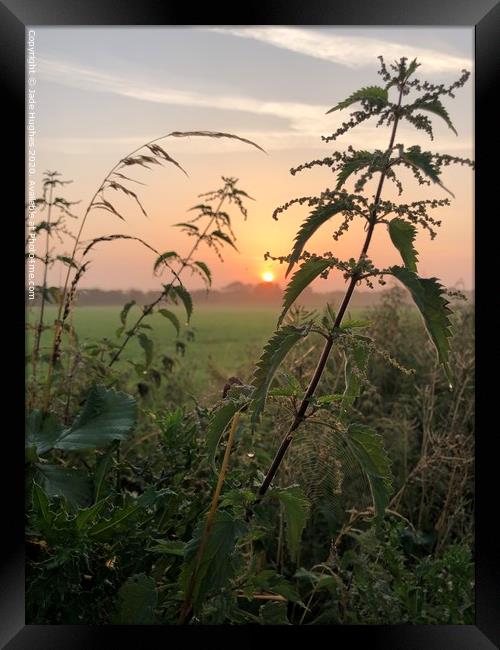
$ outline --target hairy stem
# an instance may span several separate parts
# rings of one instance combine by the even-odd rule
[[[259,489],[255,504],[259,503],[267,491],[281,464],[286,452],[292,441],[294,432],[300,425],[305,418],[306,411],[320,381],[334,343],[334,334],[341,324],[353,293],[360,276],[355,272],[351,278],[350,282],[334,323],[330,336],[324,346],[315,370],[294,419],[282,441],[273,461]],[[381,172],[381,173],[370,217],[368,231],[360,254],[358,259],[358,263],[364,259],[368,250],[376,223],[377,212],[385,179],[389,165],[388,163]],[[404,84],[401,83],[398,103],[390,139],[388,150],[392,150],[394,144],[399,118],[399,110],[402,99]]]

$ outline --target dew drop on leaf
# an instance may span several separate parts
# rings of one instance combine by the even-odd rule
[[[255,457],[255,453],[253,452],[248,452],[247,455],[247,457],[251,459]]]

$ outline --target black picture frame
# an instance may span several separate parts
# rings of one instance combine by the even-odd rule
[[[0,34],[2,91],[5,130],[16,135],[9,162],[12,184],[16,215],[24,198],[24,148],[20,141],[25,129],[25,26],[66,25],[248,25],[457,26],[475,27],[476,51],[475,72],[476,94],[475,123],[475,155],[477,167],[475,186],[475,225],[476,327],[485,331],[477,347],[477,373],[478,435],[476,447],[476,624],[459,626],[337,626],[330,640],[335,644],[369,644],[370,648],[402,650],[424,649],[487,650],[498,646],[500,639],[500,586],[494,497],[498,489],[495,479],[498,471],[493,445],[498,430],[493,415],[495,382],[488,379],[494,369],[494,353],[497,349],[494,319],[489,321],[494,298],[488,288],[494,262],[498,256],[495,229],[498,218],[494,192],[498,184],[498,166],[490,156],[498,129],[494,123],[496,110],[493,94],[499,78],[500,6],[495,0],[366,0],[362,3],[342,3],[324,0],[273,0],[231,8],[207,3],[191,6],[166,0],[95,0],[0,0]],[[3,434],[11,446],[5,468],[0,473],[3,490],[1,517],[5,547],[0,557],[0,646],[12,650],[120,647],[125,643],[151,647],[170,638],[173,627],[95,626],[47,626],[25,625],[24,604],[24,484],[22,468],[24,464],[24,443],[15,420],[12,424],[3,426]],[[19,314],[24,314],[24,273],[13,265],[20,285],[15,292],[19,297]],[[178,628],[185,637],[199,637],[200,627]],[[255,626],[246,631],[249,642],[261,633]],[[24,383],[24,373],[19,359],[19,389]],[[13,378],[7,394],[13,393],[15,386]],[[287,634],[288,628],[279,628],[278,634]],[[8,304],[18,305],[15,298]]]

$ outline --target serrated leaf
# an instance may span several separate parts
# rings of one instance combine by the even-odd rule
[[[345,421],[354,402],[359,395],[362,383],[361,375],[366,371],[369,355],[369,348],[363,344],[365,337],[354,337],[354,339],[345,363],[345,388],[340,407],[340,418]]]
[[[383,445],[382,437],[369,427],[359,424],[350,424],[345,439],[348,446],[354,456],[358,461],[369,482],[376,516],[378,520],[382,518],[392,492],[392,476],[389,459]]]
[[[365,150],[356,151],[351,157],[347,159],[337,173],[337,183],[336,188],[338,191],[351,175],[359,171],[365,167],[372,164],[374,160],[374,154]]]
[[[370,103],[371,106],[376,107],[382,107],[388,103],[388,93],[387,89],[376,86],[369,86],[357,90],[346,99],[340,102],[334,107],[328,110],[326,114],[349,107],[354,103],[364,100]]]
[[[444,291],[443,287],[436,278],[420,278],[414,273],[403,267],[394,266],[389,270],[410,292],[414,301],[422,316],[428,333],[436,348],[439,359],[451,384],[451,373],[448,362],[449,348],[449,339],[451,335],[451,323],[449,316],[452,312],[448,306],[449,302],[444,296]]]
[[[191,296],[189,292],[181,285],[176,285],[171,288],[174,293],[179,297],[183,304],[185,308],[187,316],[187,322],[189,323],[193,310],[193,304]]]
[[[113,440],[122,440],[126,439],[135,423],[136,419],[136,402],[131,396],[113,389],[107,389],[101,385],[94,385],[89,392],[84,408],[71,427],[63,432],[54,446],[55,448],[69,450],[76,450],[100,447],[108,444]]]
[[[220,240],[231,245],[235,250],[238,250],[236,246],[230,237],[225,233],[219,230],[216,230],[211,233],[210,232],[210,237],[215,237]]]
[[[215,465],[215,455],[220,440],[223,434],[233,417],[240,407],[234,401],[228,401],[213,413],[211,417],[206,439],[206,447],[209,461],[215,473],[217,473],[217,469]]]
[[[310,325],[299,327],[292,325],[286,325],[274,333],[271,338],[265,346],[252,378],[252,383],[255,388],[252,400],[252,424],[258,422],[260,415],[264,409],[268,392],[278,367],[291,349],[298,341],[308,335],[310,330]]]
[[[416,236],[416,227],[400,218],[394,218],[389,222],[388,227],[390,237],[393,243],[399,252],[407,269],[416,273],[417,269],[418,254],[413,244]]]
[[[120,313],[120,320],[123,326],[125,327],[126,325],[126,321],[129,311],[136,303],[135,299],[131,301],[126,303],[122,309]]]
[[[180,331],[180,324],[178,319],[176,315],[172,312],[164,308],[162,308],[157,310],[159,314],[166,318],[173,324],[175,329],[176,329],[177,336],[179,335]]]
[[[272,601],[260,606],[259,613],[259,618],[262,625],[291,625],[287,617],[287,603],[283,602],[274,602]]]
[[[305,527],[311,504],[302,491],[298,486],[293,486],[286,488],[275,488],[272,492],[279,500],[283,506],[286,528],[286,537],[287,545],[291,558],[295,561],[298,556],[302,534]]]
[[[236,540],[246,531],[246,524],[240,519],[233,518],[227,511],[219,510],[215,515],[200,564],[196,573],[196,580],[193,592],[193,605],[196,612],[207,594],[218,591],[226,585],[234,574],[234,557]],[[193,537],[186,545],[184,558],[185,562],[180,579],[182,587],[186,590],[196,564],[198,550],[204,533],[206,520],[204,516],[198,523],[193,533]]]
[[[314,209],[302,224],[296,236],[288,268],[286,274],[287,277],[296,262],[297,263],[303,250],[305,244],[316,231],[333,216],[348,207],[347,201],[339,201],[328,205],[318,207]]]
[[[322,273],[332,265],[331,260],[327,259],[312,257],[305,261],[295,273],[285,289],[283,300],[283,308],[277,323],[279,327],[288,310],[303,290],[315,279]]]
[[[421,150],[420,146],[416,145],[411,147],[406,151],[401,151],[400,157],[405,161],[422,172],[452,196],[454,197],[454,194],[444,186],[440,180],[439,175],[433,164],[431,152]]]
[[[158,597],[154,579],[142,573],[130,577],[122,586],[118,592],[118,607],[112,621],[114,625],[150,625],[155,623],[155,609],[158,603]]]
[[[211,286],[212,276],[211,277],[211,272],[208,266],[202,261],[195,261],[194,264],[202,270],[202,271],[205,275],[207,279],[208,285]]]
[[[34,481],[32,494],[33,502],[33,506],[40,518],[43,524],[49,526],[51,525],[53,517],[50,511],[49,506],[49,502],[47,496],[41,487]]]
[[[413,108],[420,110],[425,110],[433,113],[441,117],[446,123],[451,130],[457,135],[458,135],[456,130],[446,109],[442,103],[438,98],[434,98],[433,100],[429,101],[422,102],[416,101]]]
[[[64,497],[73,508],[83,507],[91,504],[92,494],[92,483],[87,473],[81,470],[63,468],[55,465],[43,464],[38,464],[36,474],[37,480],[42,485],[45,492],[48,497]]]
[[[100,501],[104,491],[106,474],[108,473],[112,466],[113,460],[113,456],[116,450],[116,445],[119,443],[115,443],[115,445],[111,445],[104,455],[102,455],[96,463],[96,467],[93,481],[94,483],[94,502]]]
[[[178,258],[178,254],[173,251],[167,251],[169,252],[162,253],[156,260],[154,264],[153,271],[156,274],[160,266],[165,263],[168,259]]]

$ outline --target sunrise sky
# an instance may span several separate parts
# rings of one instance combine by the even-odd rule
[[[235,141],[167,138],[160,143],[189,172],[189,179],[171,165],[133,176],[149,185],[141,189],[141,199],[151,217],[147,220],[133,204],[119,201],[128,223],[97,209],[89,218],[83,239],[114,233],[138,235],[160,250],[185,252],[192,242],[171,225],[187,219],[186,209],[199,202],[197,194],[219,187],[221,175],[240,178],[239,186],[256,199],[248,204],[248,221],[235,214],[234,227],[240,252],[226,249],[224,265],[206,247],[197,255],[211,266],[216,289],[233,281],[258,282],[266,271],[284,286],[284,266],[264,262],[263,254],[287,255],[298,227],[308,212],[308,207],[295,208],[275,222],[271,216],[274,208],[293,197],[319,193],[335,184],[331,172],[321,167],[290,176],[289,168],[347,146],[386,149],[389,136],[387,128],[374,129],[375,120],[348,133],[335,143],[323,144],[320,136],[332,133],[348,115],[348,110],[325,115],[327,110],[361,86],[380,84],[377,55],[382,54],[388,63],[399,56],[417,57],[422,64],[418,76],[436,83],[451,83],[464,67],[473,73],[473,30],[469,28],[206,27],[100,28],[35,28],[37,63],[37,183],[45,169],[57,170],[74,182],[61,193],[70,200],[82,200],[75,210],[80,215],[106,173],[118,160],[143,143],[170,131],[212,130],[230,132],[256,141],[269,155]],[[426,233],[418,233],[420,275],[438,277],[446,284],[473,288],[473,171],[459,166],[444,169],[443,182],[456,196],[451,206],[434,212],[444,222],[434,242]],[[153,256],[130,241],[103,244],[96,248],[82,287],[156,289],[159,285],[152,272]],[[473,158],[473,76],[453,100],[444,100],[459,134],[457,138],[440,118],[435,117],[435,141],[406,124],[399,129],[397,142]],[[327,224],[311,240],[306,249],[319,253],[332,249],[339,258],[358,257],[362,224],[335,243]],[[378,266],[400,262],[382,226],[376,232],[369,254]],[[402,202],[430,196],[443,199],[447,196],[439,187],[421,188],[409,181]],[[345,283],[338,273],[315,283],[315,291],[340,289]],[[185,277],[187,288],[201,287],[199,279]],[[58,285],[62,273],[55,268],[49,281]],[[386,189],[386,198],[397,198],[392,188]]]

